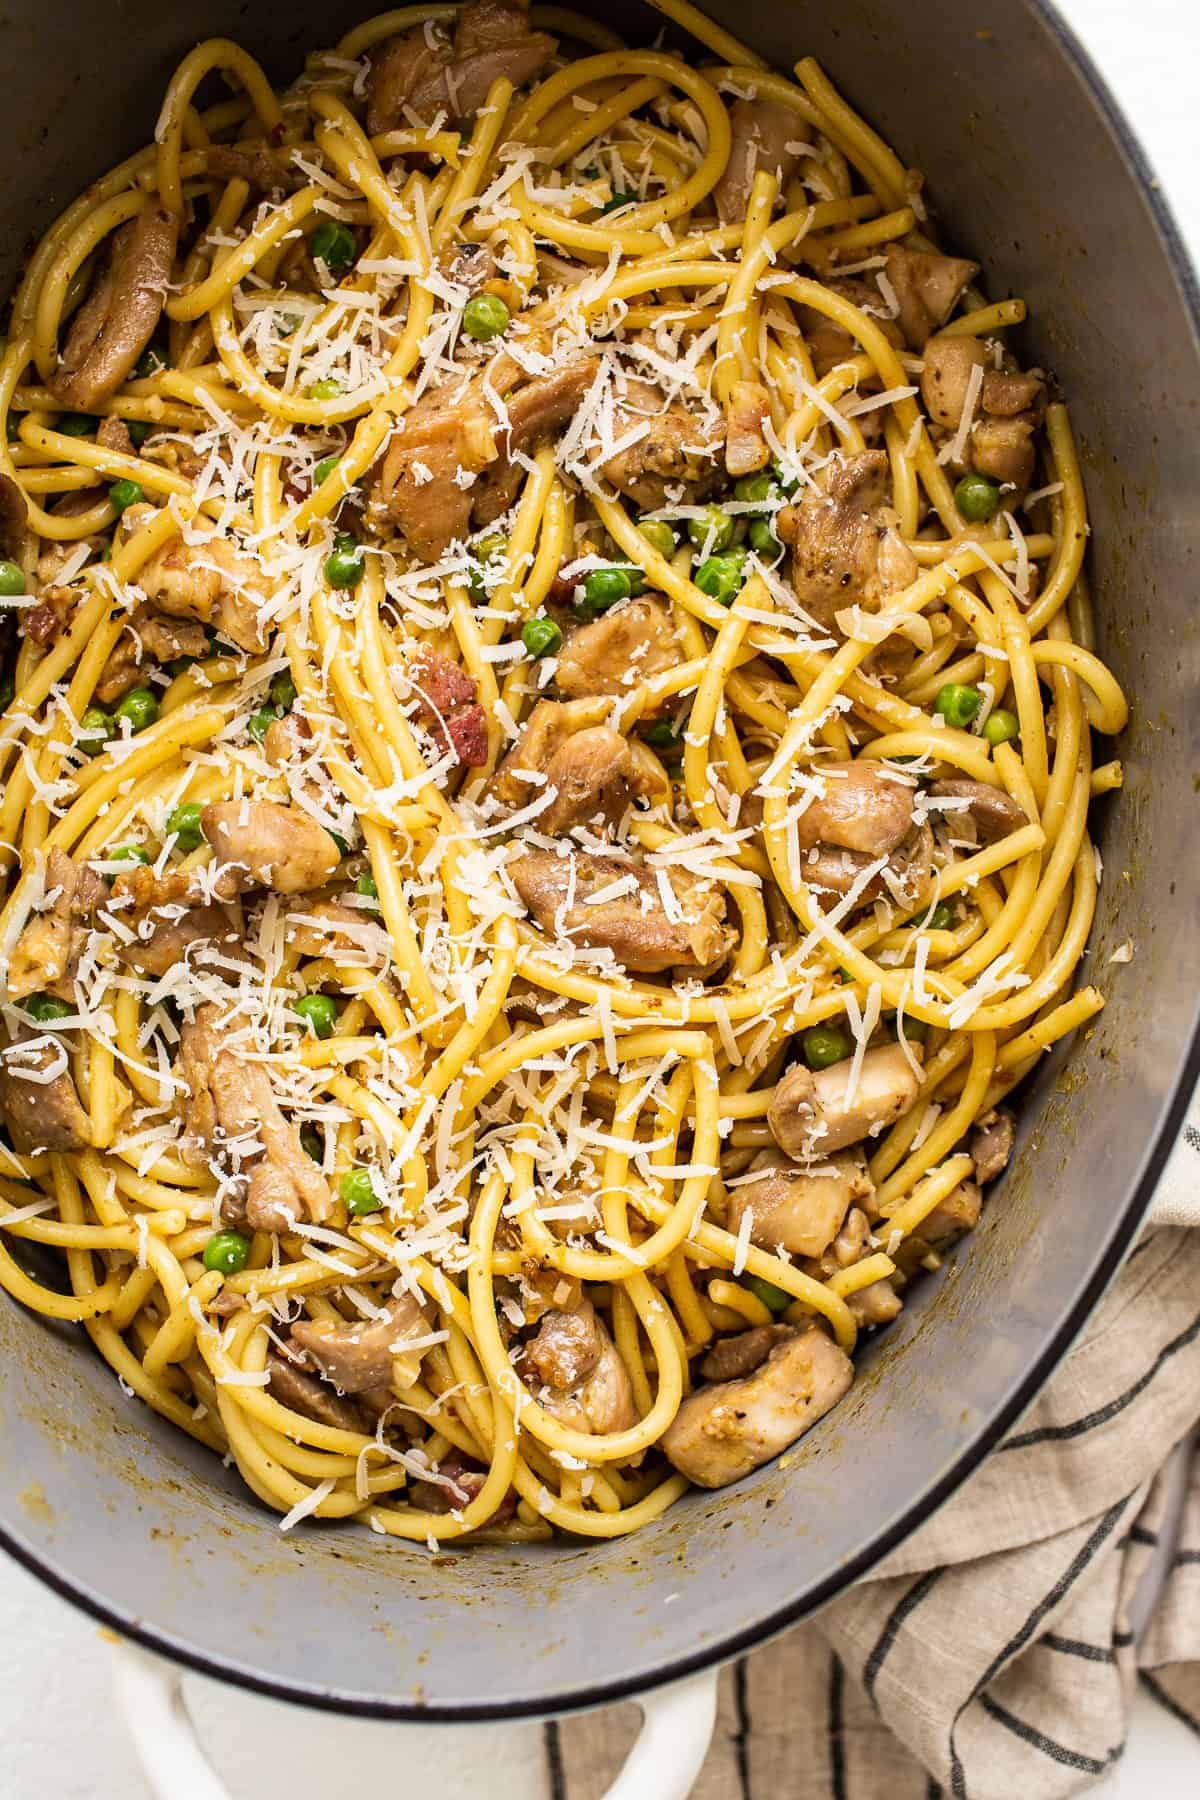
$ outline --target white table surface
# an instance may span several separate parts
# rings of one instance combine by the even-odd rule
[[[394,1726],[330,1719],[195,1678],[188,1688],[206,1743],[212,1748],[238,1800],[333,1800],[366,1791],[433,1791],[443,1800],[544,1800],[540,1730],[523,1726],[453,1728]],[[0,1791],[7,1800],[151,1800],[111,1702],[108,1647],[100,1629],[0,1554]],[[1083,39],[1139,132],[1182,228],[1200,261],[1200,193],[1193,177],[1200,143],[1196,120],[1195,69],[1200,46],[1200,5],[1187,0],[1058,0],[1061,10]],[[1194,1800],[1200,1789],[1200,1742],[1143,1693],[1135,1701],[1133,1729],[1123,1764],[1093,1791],[1110,1800]],[[997,0],[998,23],[1008,0]]]

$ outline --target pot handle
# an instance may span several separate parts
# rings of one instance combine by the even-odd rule
[[[181,1668],[121,1640],[114,1649],[114,1687],[118,1707],[124,1718],[155,1800],[231,1800],[201,1746],[184,1698]],[[604,1800],[687,1800],[707,1753],[716,1717],[717,1670],[708,1670],[637,1699],[645,1720],[632,1751]]]

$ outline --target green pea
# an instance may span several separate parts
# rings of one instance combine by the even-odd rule
[[[135,448],[141,448],[152,430],[149,422],[142,420],[124,420],[130,438]]]
[[[526,621],[522,628],[521,636],[524,647],[531,658],[536,659],[557,652],[563,641],[561,629],[553,620],[545,617],[536,617]]]
[[[106,860],[120,862],[129,862],[148,866],[153,860],[147,851],[140,845],[130,843],[117,847],[108,853]]]
[[[667,559],[674,553],[676,546],[675,534],[668,522],[664,520],[646,519],[638,522],[639,533],[644,537],[654,550]]]
[[[507,553],[508,539],[504,533],[497,531],[491,531],[480,537],[472,547],[472,553],[476,560],[485,564],[501,559]]]
[[[71,1015],[74,1009],[70,1004],[57,996],[45,992],[32,995],[24,1003],[24,1009],[31,1018],[40,1023],[49,1023]]]
[[[733,542],[735,523],[733,517],[716,506],[707,506],[700,516],[687,520],[687,533],[690,540],[697,548],[707,548],[709,554],[726,550]]]
[[[584,609],[592,614],[602,612],[631,595],[632,586],[628,573],[623,569],[611,567],[589,571],[584,582]]]
[[[948,683],[939,690],[934,701],[934,710],[943,717],[953,726],[964,729],[974,720],[983,705],[983,694],[978,687],[956,683]]]
[[[614,191],[611,198],[601,206],[600,211],[602,215],[607,215],[621,208],[638,202],[640,196],[634,191],[618,189]]]
[[[362,1217],[383,1209],[383,1201],[374,1189],[371,1172],[365,1167],[354,1167],[342,1176],[339,1186],[340,1196],[352,1216]]]
[[[333,997],[320,993],[303,995],[296,1003],[293,1011],[311,1027],[315,1037],[326,1039],[332,1034],[337,1018],[337,1007]]]
[[[20,419],[10,412],[6,417],[6,439],[9,444],[20,442]]]
[[[374,876],[368,872],[364,872],[357,877],[355,884],[355,892],[360,896],[375,900],[379,898],[379,891]]]
[[[82,438],[92,436],[98,428],[99,422],[97,417],[83,413],[69,413],[63,415],[58,419],[56,428],[59,433],[73,437]]]
[[[224,1230],[212,1234],[202,1253],[202,1260],[206,1269],[228,1275],[240,1272],[247,1264],[251,1247],[250,1239],[235,1230]]]
[[[787,1310],[793,1303],[794,1297],[774,1284],[752,1274],[747,1274],[742,1277],[745,1288],[763,1303],[772,1314],[777,1316]]]
[[[174,808],[167,818],[166,825],[167,836],[173,836],[180,851],[189,852],[197,848],[204,839],[201,817],[201,808],[198,803],[188,802]]]
[[[314,231],[311,241],[312,254],[324,262],[332,273],[349,267],[354,261],[356,256],[356,243],[353,233],[344,223],[330,219],[322,222]]]
[[[167,367],[166,355],[156,345],[149,345],[143,352],[134,367],[133,373],[135,378],[140,380],[149,379]]]
[[[809,1068],[815,1071],[822,1070],[847,1059],[852,1055],[853,1045],[849,1035],[839,1027],[829,1024],[813,1026],[803,1034],[802,1047],[805,1060]]]
[[[323,377],[312,383],[307,390],[307,397],[318,401],[334,399],[344,391],[342,382],[334,377]]]
[[[904,1025],[904,1036],[907,1041],[923,1043],[927,1040],[930,1029],[926,1021],[905,1014]],[[885,1022],[894,1037],[899,1037],[896,1012],[889,1012],[884,1015]]]
[[[756,553],[773,559],[782,553],[782,545],[775,535],[770,521],[764,518],[755,518],[750,521],[748,534],[750,546]]]
[[[334,549],[325,561],[324,572],[329,585],[336,589],[349,589],[357,586],[364,572],[365,560],[363,549],[354,537],[348,534],[339,534],[335,541]]]
[[[4,559],[0,561],[0,597],[7,598],[23,595],[26,591],[25,575],[19,564],[12,560]]]
[[[271,725],[276,722],[280,715],[277,709],[273,707],[265,707],[250,717],[247,723],[247,731],[255,743],[262,743]]]
[[[952,928],[954,921],[953,911],[949,905],[940,901],[931,912],[923,912],[908,921],[909,926],[916,929],[927,930],[948,930]]]
[[[350,847],[346,838],[336,831],[327,831],[335,845],[341,858],[347,857],[350,852]]]
[[[324,458],[315,465],[313,472],[313,481],[316,486],[323,484],[339,463],[341,459],[340,454],[334,453]]]
[[[726,606],[731,606],[744,582],[745,552],[732,549],[724,554],[710,557],[701,563],[693,578],[696,586],[702,592]]]
[[[746,503],[764,502],[770,499],[775,484],[769,472],[764,472],[740,478],[734,485],[734,496],[736,500]]]
[[[118,511],[122,512],[132,505],[142,502],[145,498],[144,489],[139,482],[127,479],[120,479],[112,484],[109,490],[109,498]]]
[[[312,1124],[301,1127],[299,1134],[301,1147],[310,1158],[319,1163],[323,1162],[324,1156],[324,1138],[320,1129]]]
[[[969,522],[985,522],[992,519],[1000,506],[1001,496],[999,487],[985,476],[973,472],[962,477],[956,485],[954,491],[955,504],[962,517]]]
[[[272,680],[269,687],[269,696],[274,705],[283,711],[291,710],[297,697],[297,690],[290,671],[285,670],[278,673]]]
[[[115,718],[128,722],[134,732],[140,732],[154,723],[159,717],[159,701],[149,688],[139,687],[132,690],[123,697],[115,708]]]
[[[780,463],[776,461],[771,464],[771,473],[783,494],[787,497],[791,497],[797,490],[800,484],[797,477],[787,474]]]
[[[463,328],[472,339],[479,342],[488,342],[502,335],[507,331],[511,317],[509,309],[505,303],[498,295],[484,293],[473,296],[465,305],[462,316]]]
[[[987,743],[993,747],[1017,739],[1020,735],[1020,723],[1018,717],[1010,711],[1003,709],[995,709],[988,717],[982,729],[982,735]]]
[[[97,756],[102,754],[106,745],[116,734],[116,727],[111,716],[101,708],[91,707],[84,712],[80,724],[79,745],[88,756]]]

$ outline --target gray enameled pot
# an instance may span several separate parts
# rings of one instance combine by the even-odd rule
[[[1197,913],[1197,414],[1200,385],[1193,278],[1134,140],[1079,50],[1048,9],[1028,0],[844,0],[836,6],[764,0],[751,12],[717,0],[709,9],[783,69],[811,51],[910,165],[922,168],[948,244],[984,261],[990,295],[1024,294],[1032,312],[1024,354],[1054,370],[1073,405],[1094,522],[1092,565],[1101,646],[1133,700],[1124,794],[1096,809],[1105,873],[1088,964],[1111,1004],[1065,1059],[1045,1064],[1024,1114],[1016,1162],[951,1267],[918,1290],[895,1327],[865,1350],[852,1394],[787,1460],[718,1495],[693,1494],[641,1535],[614,1543],[455,1551],[433,1557],[358,1529],[305,1526],[284,1537],[232,1472],[127,1397],[76,1330],[49,1327],[0,1296],[0,1542],[62,1593],[126,1633],[191,1665],[288,1698],[382,1716],[460,1719],[549,1712],[642,1690],[743,1649],[805,1614],[863,1572],[965,1477],[1062,1356],[1136,1234],[1194,1076],[1200,925]],[[282,80],[366,8],[335,11],[312,0],[107,0],[13,0],[0,21],[0,58],[7,69],[7,177],[0,200],[1,286],[11,285],[22,250],[88,182],[149,138],[170,70],[198,38],[223,33],[241,40]],[[649,41],[662,20],[621,3],[616,20],[633,41]],[[1137,947],[1132,964],[1108,962],[1125,938]]]

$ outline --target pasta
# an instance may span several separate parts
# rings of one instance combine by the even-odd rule
[[[856,1340],[898,1313],[909,1285],[972,1225],[1012,1146],[1008,1097],[1047,1049],[1096,1015],[1102,994],[1077,982],[1101,870],[1087,832],[1091,797],[1120,787],[1120,764],[1092,765],[1092,733],[1118,734],[1127,704],[1090,640],[1084,493],[1065,404],[1005,346],[1024,304],[984,299],[976,265],[938,247],[920,183],[807,58],[785,79],[684,0],[658,0],[670,47],[630,48],[593,18],[512,0],[408,5],[357,27],[279,93],[243,47],[213,39],[189,53],[170,82],[152,143],[99,181],[52,226],[27,265],[0,368],[4,661],[0,1284],[38,1314],[79,1324],[131,1394],[235,1465],[281,1523],[349,1517],[410,1542],[622,1535],[661,1515],[690,1486],[732,1482],[792,1443],[851,1386]]]

